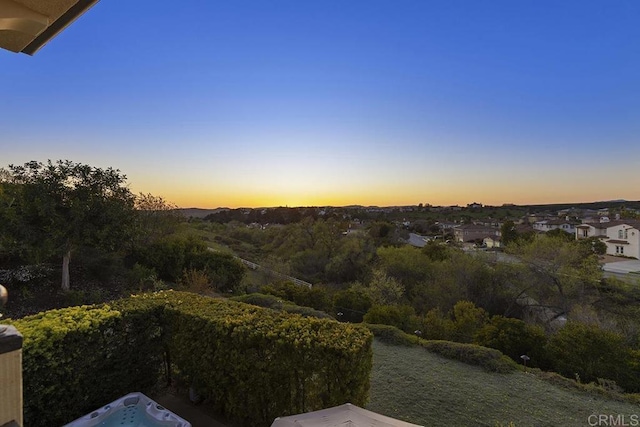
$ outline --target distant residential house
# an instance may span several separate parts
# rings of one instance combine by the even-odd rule
[[[483,220],[477,220],[474,222],[478,225],[480,224],[489,227],[495,227],[499,228],[502,224],[499,220],[491,218],[487,218]]]
[[[488,248],[500,248],[501,246],[501,240],[500,236],[488,236],[490,237],[485,237],[483,240],[483,244]]]
[[[602,240],[607,246],[607,254],[612,255],[632,257],[640,259],[640,220],[619,220],[601,223],[585,223],[577,226],[575,234],[577,239],[582,239],[592,237],[596,237]]]
[[[546,220],[553,218],[555,216],[552,216],[550,212],[537,212],[539,213],[530,214],[527,216],[527,220],[526,221],[531,224],[532,224],[539,221]]]
[[[476,208],[482,208],[483,206],[483,204],[475,202],[474,202],[470,204],[467,204],[467,208],[475,209]]]
[[[492,237],[499,236],[499,229],[482,225],[470,224],[465,224],[453,228],[454,236],[456,241],[463,242],[468,242],[480,239],[481,240],[487,237]]]
[[[596,222],[587,222],[576,226],[576,239],[583,239],[593,237],[597,237],[602,239],[606,238],[606,229],[609,224],[602,223]]]
[[[583,209],[579,214],[579,216],[583,218],[596,217],[598,216],[598,210],[590,209]]]
[[[516,224],[515,226],[515,230],[518,234],[535,233],[540,233],[540,231],[535,230],[530,224],[526,223],[521,223],[523,224]]]
[[[459,224],[454,222],[440,221],[435,223],[440,229],[441,230],[445,231],[446,230],[450,230],[458,226],[459,226]]]
[[[575,225],[569,221],[562,219],[550,219],[546,220],[537,221],[533,223],[533,229],[537,231],[546,232],[553,230],[560,229],[568,233],[573,234],[575,233]]]
[[[581,222],[584,224],[596,223],[597,222],[602,222],[600,217],[586,216],[588,217],[583,217],[581,218]]]

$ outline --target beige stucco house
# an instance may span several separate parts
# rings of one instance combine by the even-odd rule
[[[607,254],[628,257],[632,257],[640,259],[640,220],[618,220],[614,221],[599,223],[585,223],[577,226],[575,234],[577,239],[582,239],[592,237],[596,237],[602,240],[607,246]]]
[[[498,236],[491,236],[489,237],[485,237],[483,240],[483,244],[488,248],[500,248],[501,246],[501,238]]]
[[[499,236],[500,233],[498,228],[488,227],[483,225],[469,224],[465,224],[453,228],[454,235],[456,241],[461,242],[468,242],[476,240],[481,240],[486,237]]]
[[[575,233],[575,225],[569,221],[562,219],[549,219],[537,221],[533,223],[533,229],[542,232],[546,232],[554,230],[559,229],[568,233],[573,234]]]

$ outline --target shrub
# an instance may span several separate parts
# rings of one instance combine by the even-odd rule
[[[369,375],[372,361],[371,334],[366,328],[358,325],[345,325],[332,320],[309,318],[271,311],[241,303],[178,292],[165,292],[147,298],[166,298],[168,319],[171,328],[170,351],[173,362],[188,379],[199,385],[199,392],[208,397],[215,409],[237,423],[245,425],[269,425],[275,417],[333,406],[349,401],[358,405],[364,405],[368,399]]]
[[[332,305],[328,291],[322,287],[316,286],[309,288],[305,286],[298,285],[289,281],[285,281],[264,286],[261,290],[261,292],[277,296],[285,300],[290,301],[300,306],[312,307],[317,310],[326,311],[331,311]]]
[[[193,251],[196,247],[199,250],[207,250],[203,242],[201,246],[195,239],[173,239],[165,239],[144,247],[137,252],[134,256],[136,262],[157,272],[160,279],[176,283],[179,279],[185,267],[186,257],[187,252]]]
[[[609,399],[640,404],[640,394],[637,393],[633,394],[626,393],[626,394],[620,392],[618,387],[614,385],[609,385],[609,387],[605,387],[602,385],[603,381],[598,381],[598,383],[592,382],[588,384],[580,383],[574,379],[570,379],[554,372],[541,371],[541,370],[534,368],[530,372],[540,379],[556,386],[572,390],[577,390],[595,395],[604,396]]]
[[[415,315],[413,307],[404,305],[400,306],[392,305],[374,305],[363,318],[364,322],[374,324],[382,324],[394,326],[406,332],[411,332],[417,329],[418,325],[414,322]]]
[[[206,249],[203,251],[199,251],[188,255],[185,262],[185,268],[190,269],[198,269],[206,272],[215,289],[221,292],[232,292],[241,291],[240,286],[246,270],[243,264],[228,253],[213,252]]]
[[[459,301],[454,306],[452,311],[454,340],[460,342],[471,343],[476,332],[487,322],[488,318],[486,311],[481,308],[476,307],[472,302],[466,301]]]
[[[422,320],[422,335],[425,339],[436,340],[449,340],[453,335],[453,322],[449,319],[444,317],[439,308],[434,308],[429,311]]]
[[[541,327],[527,324],[521,320],[499,316],[494,316],[487,324],[478,331],[475,337],[474,342],[479,345],[496,349],[508,356],[517,362],[521,362],[521,356],[526,355],[530,357],[529,366],[546,368],[549,366],[545,352],[546,338],[544,331]]]
[[[211,286],[208,275],[205,271],[193,269],[188,269],[183,272],[183,275],[180,281],[180,285],[185,289],[189,291],[194,293],[203,294],[210,290]]]
[[[82,306],[45,312],[18,320],[13,323],[24,336],[23,353],[24,425],[41,426],[62,425],[118,397],[135,390],[148,392],[156,383],[162,360],[162,330],[158,317],[154,316],[150,307],[133,309],[127,314],[108,307]]]
[[[416,345],[420,345],[429,351],[437,354],[443,357],[462,362],[468,364],[478,366],[487,371],[491,372],[506,373],[511,372],[517,369],[517,364],[499,351],[492,349],[476,345],[459,343],[449,341],[435,340],[424,340],[414,335],[408,334],[393,326],[376,324],[366,324],[376,338],[383,342],[394,345],[403,345],[407,346]]]
[[[33,265],[23,265],[14,269],[6,270],[0,270],[0,283],[7,285],[17,285],[17,286],[36,283],[44,281],[49,277],[50,277],[54,270],[50,265],[44,264],[37,264]]]
[[[449,313],[445,315],[437,308],[431,309],[422,320],[422,326],[423,336],[428,339],[451,340],[458,342],[471,343],[478,330],[484,326],[488,319],[488,315],[484,309],[475,306],[472,302],[462,300],[457,302]]]
[[[293,304],[285,304],[282,309],[284,311],[288,313],[294,314],[298,314],[304,317],[310,317],[330,319],[335,320],[335,318],[328,314],[322,311],[314,309],[310,307],[300,306]]]
[[[451,249],[447,245],[434,240],[430,240],[422,249],[422,253],[426,255],[432,261],[444,261],[451,258]]]
[[[547,350],[555,371],[569,378],[573,378],[577,375],[585,382],[594,382],[599,378],[613,380],[627,392],[635,392],[640,391],[640,384],[637,353],[632,350],[626,345],[623,337],[615,332],[604,330],[592,325],[570,322],[548,339]]]
[[[362,322],[364,316],[371,307],[372,303],[370,298],[362,292],[351,288],[336,293],[333,298],[334,308],[337,313],[342,313],[341,320],[353,323]]]
[[[15,321],[15,325],[24,336],[23,371],[25,425],[38,426],[62,425],[133,390],[150,392],[160,378],[164,353],[168,350],[174,366],[211,401],[216,409],[239,425],[267,426],[278,416],[320,409],[349,401],[361,406],[367,402],[372,358],[372,335],[364,326],[341,324],[333,320],[305,318],[232,301],[203,297],[192,293],[167,291],[131,297],[101,306],[84,306],[50,311]]]
[[[517,369],[517,364],[509,358],[503,355],[500,351],[472,344],[468,344],[445,341],[425,341],[422,345],[428,350],[444,357],[460,361],[469,364],[479,366],[485,370],[491,372],[506,373],[511,372]]]
[[[418,340],[417,336],[410,335],[391,325],[375,324],[366,324],[366,325],[376,338],[383,342],[394,345],[401,345],[408,346],[417,344]]]
[[[277,310],[281,310],[284,304],[281,299],[273,295],[270,295],[258,293],[253,293],[244,295],[238,296],[230,298],[230,300],[258,306]]]
[[[119,254],[90,247],[82,247],[74,254],[74,261],[78,267],[82,268],[86,278],[96,280],[102,282],[106,282],[112,278],[125,272],[121,257]]]
[[[327,313],[308,307],[300,306],[284,302],[275,296],[256,293],[243,295],[230,298],[231,300],[241,302],[258,306],[286,312],[294,314],[299,314],[305,317],[327,318],[332,319],[334,318]]]
[[[58,291],[59,298],[61,298],[59,302],[61,308],[66,307],[83,305],[98,304],[112,299],[112,295],[109,291],[109,289],[98,287],[88,287],[83,290],[78,290]]]
[[[160,279],[175,283],[181,279],[184,271],[192,269],[205,271],[214,287],[219,291],[238,291],[246,270],[243,265],[229,254],[209,251],[204,242],[193,238],[171,238],[159,241],[144,248],[134,255],[134,260],[139,264],[156,271]]]
[[[130,286],[142,290],[148,290],[153,289],[154,284],[157,280],[157,274],[155,269],[144,266],[136,262],[128,272],[128,281]]]

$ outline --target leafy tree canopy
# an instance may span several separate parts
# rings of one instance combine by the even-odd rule
[[[500,230],[501,234],[502,245],[507,245],[517,240],[518,238],[518,232],[516,231],[514,221],[508,220],[503,223]]]
[[[523,288],[529,295],[534,294],[538,299],[551,296],[544,289],[554,291],[557,306],[565,313],[569,312],[571,304],[582,302],[596,287],[602,275],[597,258],[593,253],[590,247],[585,247],[574,240],[568,240],[563,236],[554,236],[547,233],[529,242],[520,241],[507,248],[508,252],[517,256],[530,270],[534,276],[532,283],[523,283]]]
[[[21,166],[11,165],[0,174],[3,190],[0,194],[0,216],[5,244],[8,248],[19,251],[22,256],[37,262],[52,256],[59,256],[63,258],[62,289],[69,289],[69,263],[73,250],[81,246],[100,247],[111,251],[121,246],[130,231],[130,226],[134,216],[134,197],[125,184],[127,178],[119,170],[111,168],[103,169],[66,160],[60,160],[54,163],[50,160],[46,163],[31,161]]]
[[[153,243],[174,233],[177,229],[180,223],[184,218],[179,212],[177,206],[165,200],[161,197],[150,194],[141,193],[135,197],[136,220],[134,224],[135,232],[135,239],[134,244],[138,246],[143,246]]]

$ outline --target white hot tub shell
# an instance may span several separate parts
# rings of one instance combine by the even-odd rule
[[[122,397],[64,426],[65,427],[150,427],[191,427],[190,423],[163,407],[142,393],[136,392]]]

